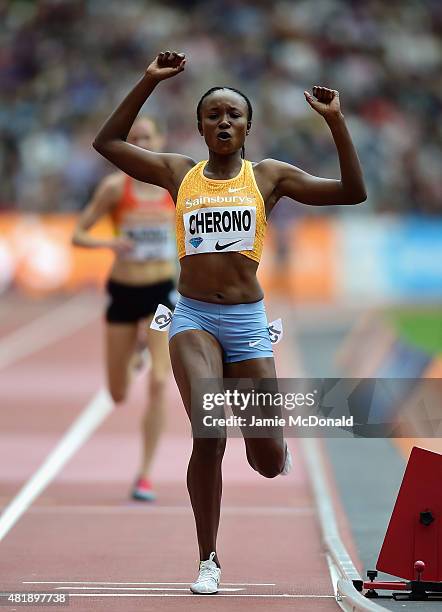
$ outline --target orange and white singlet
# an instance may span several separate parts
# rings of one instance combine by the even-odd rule
[[[173,200],[167,191],[160,195],[159,199],[139,200],[133,192],[132,179],[127,175],[124,180],[123,192],[120,200],[112,212],[112,219],[116,235],[125,235],[135,243],[134,250],[121,258],[126,260],[137,261],[160,260],[171,260],[176,256],[175,241],[173,233],[173,225],[175,210]]]
[[[225,180],[210,179],[204,176],[203,171],[207,161],[202,161],[195,165],[185,176],[179,188],[176,207],[176,234],[178,258],[199,253],[228,252],[238,252],[247,257],[258,262],[261,256],[265,231],[267,223],[264,202],[255,179],[252,164],[249,160],[242,160],[242,167],[238,175],[231,179]]]

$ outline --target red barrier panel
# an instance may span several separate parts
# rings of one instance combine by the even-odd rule
[[[442,485],[442,455],[419,447],[414,447],[411,453],[396,502],[379,556],[376,567],[380,571],[412,581],[417,577],[414,565],[419,559],[425,563],[425,570],[422,576],[423,581],[442,581]]]

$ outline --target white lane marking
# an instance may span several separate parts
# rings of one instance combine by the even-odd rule
[[[158,591],[171,590],[178,591],[187,591],[189,587],[188,582],[111,582],[98,582],[86,581],[82,582],[72,581],[23,581],[22,584],[33,584],[37,585],[46,584],[67,584],[68,586],[60,587],[56,587],[55,590],[84,589],[98,590],[99,587],[83,587],[73,586],[78,584],[119,585],[184,585],[187,587],[182,589],[160,588],[132,588],[128,589],[124,588],[114,588],[102,587],[106,590],[151,591],[147,593],[134,592],[122,593],[69,593],[69,597],[195,597],[195,595],[190,593],[154,593],[153,590]],[[237,592],[245,590],[244,588],[226,588],[229,587],[275,587],[276,583],[223,583],[217,596],[232,597],[279,598],[310,599],[334,599],[333,595],[306,594],[244,593]]]
[[[35,506],[29,511],[35,514],[100,514],[112,515],[125,514],[158,515],[191,515],[191,508],[188,506],[160,506],[140,507],[135,501],[133,505],[123,506],[74,506],[70,505],[64,506]],[[282,515],[295,516],[310,516],[316,513],[312,507],[274,507],[262,508],[243,506],[236,507],[232,506],[225,506],[223,509],[223,516],[278,516]]]
[[[22,584],[63,584],[74,585],[78,584],[85,585],[91,584],[92,585],[189,585],[189,582],[110,582],[88,581],[22,581]],[[227,583],[223,582],[223,586],[276,586],[276,583]]]
[[[321,447],[317,439],[311,438],[305,438],[301,441],[303,449],[309,476],[311,480],[317,505],[320,524],[324,540],[328,550],[332,557],[335,564],[340,571],[341,577],[351,580],[360,580],[361,578],[343,542],[340,537],[330,489],[327,481],[324,464],[322,456]]]
[[[365,597],[354,588],[352,580],[361,579],[340,537],[327,478],[324,460],[321,454],[321,449],[318,439],[301,439],[302,448],[308,475],[312,486],[322,535],[322,540],[326,550],[326,557],[335,600],[339,607],[346,612],[380,612],[385,609]],[[287,358],[283,363],[295,363],[297,370],[295,374],[299,377],[307,377],[302,360],[297,352],[293,350],[297,343],[291,342],[292,351],[288,353]],[[287,370],[284,374],[288,377],[295,375]]]
[[[56,590],[68,590],[73,588],[76,590],[95,590],[118,591],[183,591],[187,591],[189,587],[188,585],[187,588],[181,587],[83,587],[62,586],[55,589]],[[232,592],[242,591],[246,589],[242,588],[237,588],[225,587],[219,589],[219,591]]]
[[[333,561],[332,557],[327,553],[325,555],[330,574],[335,596],[336,597],[338,596],[337,587],[338,582],[340,578],[339,571],[334,562]]]
[[[182,594],[174,593],[70,593],[68,597],[190,597],[194,598],[199,596],[191,593]],[[333,595],[298,594],[241,594],[237,593],[227,594],[221,594],[217,593],[216,597],[228,597],[273,598],[277,598],[312,599],[335,599]],[[203,595],[202,597],[207,597]]]
[[[39,468],[6,507],[0,517],[0,540],[5,536],[21,516],[78,449],[85,442],[111,411],[113,407],[113,403],[107,390],[103,388],[97,392],[90,402],[64,435]]]
[[[350,556],[339,534],[330,488],[327,478],[325,464],[318,439],[312,438],[305,438],[301,441],[309,477],[311,482],[318,511],[318,515],[323,543],[325,547],[330,576],[337,604],[346,612],[380,612],[385,609],[366,597],[354,587],[354,581],[363,581]]]
[[[80,294],[58,306],[43,315],[24,325],[0,340],[0,370],[39,350],[44,348],[55,342],[72,334],[99,317],[99,312],[85,299],[84,295]]]

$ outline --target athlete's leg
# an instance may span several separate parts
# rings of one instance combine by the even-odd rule
[[[207,560],[211,552],[216,551],[216,541],[219,523],[222,488],[222,478],[221,467],[226,441],[224,429],[219,437],[207,438],[194,437],[192,454],[189,463],[187,477],[187,484],[195,519],[201,560]],[[171,338],[169,345],[171,361],[174,374],[187,414],[191,419],[191,381],[203,378],[222,378],[223,369],[222,358],[222,350],[217,340],[209,333],[199,330],[189,330],[178,333]],[[219,565],[217,555],[213,560]],[[194,406],[194,410],[199,408]]]
[[[247,436],[247,430],[243,430],[247,457],[249,464],[262,475],[268,478],[272,478],[280,474],[284,466],[286,449],[283,437],[283,431],[281,427],[274,427],[272,432],[272,436],[268,438],[252,438]],[[224,364],[224,378],[275,379],[276,384],[276,372],[273,357],[265,357],[267,358],[252,359]]]
[[[130,380],[130,362],[133,355],[136,344],[137,334],[137,323],[108,323],[106,325],[106,353],[107,375],[109,391],[113,399],[116,403],[123,402],[126,398]]]
[[[152,317],[143,322],[143,327],[146,332],[146,342],[151,355],[151,366],[148,381],[148,391],[147,406],[142,420],[143,454],[140,472],[141,477],[148,478],[153,458],[162,432],[165,424],[165,392],[168,378],[170,374],[170,363],[167,333],[161,333],[149,327]]]

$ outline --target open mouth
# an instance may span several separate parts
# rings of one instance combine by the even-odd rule
[[[231,137],[230,133],[223,131],[225,132],[222,132],[218,133],[217,138],[224,141],[227,140],[231,139]]]

